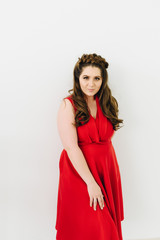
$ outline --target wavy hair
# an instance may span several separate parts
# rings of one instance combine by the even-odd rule
[[[89,121],[90,115],[89,116],[89,111],[86,100],[85,100],[83,91],[81,89],[79,82],[79,77],[86,66],[94,66],[99,68],[101,72],[102,79],[102,83],[100,88],[98,92],[94,95],[94,99],[98,96],[101,109],[103,113],[111,122],[115,131],[121,128],[120,123],[123,123],[123,119],[118,119],[118,103],[116,99],[112,95],[111,90],[108,85],[108,73],[106,69],[107,69],[109,65],[104,58],[103,58],[95,53],[91,54],[83,54],[76,63],[74,67],[73,74],[73,88],[67,91],[71,94],[66,97],[71,97],[76,108],[75,117],[75,122],[73,125],[77,127],[85,124]],[[72,91],[73,93],[70,92]]]

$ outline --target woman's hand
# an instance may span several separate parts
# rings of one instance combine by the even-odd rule
[[[104,201],[102,192],[100,186],[96,183],[98,182],[94,181],[92,182],[88,184],[87,183],[87,187],[90,199],[90,207],[92,207],[92,202],[93,204],[94,210],[96,210],[97,202],[97,200],[99,204],[101,209],[103,209],[104,205]]]

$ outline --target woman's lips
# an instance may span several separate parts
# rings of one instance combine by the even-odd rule
[[[93,91],[95,89],[88,89],[89,91]]]

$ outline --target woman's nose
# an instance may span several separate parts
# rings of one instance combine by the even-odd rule
[[[94,86],[94,82],[92,81],[90,81],[88,85],[91,87]]]

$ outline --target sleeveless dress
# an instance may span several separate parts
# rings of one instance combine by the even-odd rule
[[[86,184],[75,169],[65,149],[62,150],[59,162],[59,179],[57,203],[57,212],[55,229],[57,230],[56,237],[57,240],[121,240],[123,239],[122,235],[121,222],[124,218],[123,199],[120,171],[115,152],[111,139],[113,135],[114,131],[113,127],[109,119],[102,112],[98,96],[96,95],[97,112],[96,119],[90,113],[90,118],[88,122],[82,126],[76,127],[78,138],[78,144],[84,156],[90,170],[94,178],[100,187],[103,195],[104,195],[104,209],[100,208],[98,200],[96,210],[93,209],[93,204],[90,208],[90,200]],[[75,110],[76,110],[71,96],[67,97],[71,102]]]

